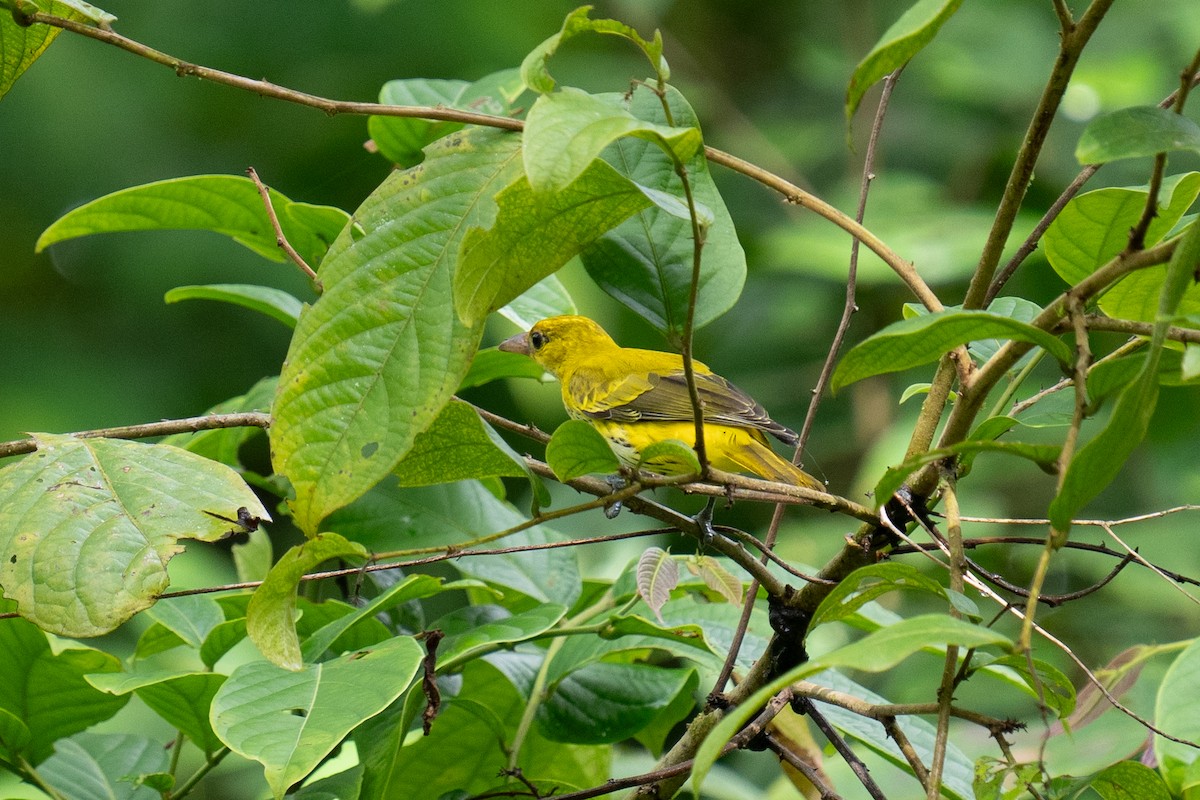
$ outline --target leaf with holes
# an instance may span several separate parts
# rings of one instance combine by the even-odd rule
[[[271,441],[274,467],[296,488],[293,509],[298,527],[312,536],[325,516],[359,497],[390,472],[411,447],[417,435],[429,427],[463,379],[482,334],[481,324],[464,325],[454,312],[451,283],[462,230],[490,223],[496,210],[491,196],[512,181],[520,168],[519,136],[493,131],[474,129],[449,135],[430,146],[423,164],[391,175],[357,210],[354,222],[333,245],[320,273],[326,292],[301,314],[282,373],[274,405]]]
[[[168,585],[167,562],[182,549],[181,538],[214,541],[246,529],[238,519],[269,520],[269,514],[243,480],[231,468],[172,446],[106,439],[78,439],[67,435],[33,434],[39,450],[0,471],[0,579],[5,595],[17,601],[19,613],[50,632],[74,638],[105,634],[142,609],[149,607]]]
[[[370,648],[292,672],[264,661],[249,662],[234,670],[213,699],[210,718],[217,736],[233,751],[264,764],[266,778],[275,797],[282,798],[287,788],[309,774],[355,727],[385,709],[408,688],[424,656],[422,647],[409,637],[397,637]]]

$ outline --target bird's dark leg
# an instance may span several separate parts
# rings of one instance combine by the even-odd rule
[[[708,499],[704,508],[697,514],[693,517],[693,521],[698,525],[702,545],[708,545],[716,538],[716,532],[712,524],[714,509],[717,497],[713,496]]]
[[[629,480],[621,473],[606,476],[605,480],[609,485],[613,492],[619,491],[629,485]],[[605,506],[604,511],[606,518],[611,519],[615,519],[619,514],[622,509],[622,502],[618,500],[611,503]]]

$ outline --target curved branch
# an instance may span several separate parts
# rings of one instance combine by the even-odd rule
[[[225,414],[212,414],[180,419],[88,430],[67,434],[79,438],[101,438],[136,439],[233,427],[256,427],[267,429],[271,423],[271,415],[261,412],[241,412]],[[0,458],[34,452],[37,448],[36,443],[32,438],[0,442]]]

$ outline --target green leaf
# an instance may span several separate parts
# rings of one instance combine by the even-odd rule
[[[135,787],[130,784],[140,776],[168,772],[169,758],[161,743],[144,736],[113,733],[107,734],[83,733],[58,743],[55,754],[37,770],[47,783],[72,800],[156,800],[163,795],[148,786]]]
[[[540,604],[517,614],[511,614],[498,606],[474,606],[461,610],[467,613],[468,620],[465,625],[466,630],[454,630],[454,614],[442,617],[437,624],[448,634],[438,650],[438,672],[445,673],[455,670],[482,651],[492,651],[499,645],[512,645],[538,637],[548,631],[561,621],[567,611],[566,607],[559,604]]]
[[[490,429],[468,403],[455,399],[446,405],[430,427],[416,437],[409,452],[394,470],[402,486],[421,486],[494,476],[520,477],[526,474],[524,461],[517,462],[510,456],[511,450],[503,450],[497,447]]]
[[[1090,121],[1080,137],[1075,154],[1080,165],[1099,164],[1122,159],[1149,156],[1159,153],[1180,150],[1200,151],[1200,126],[1185,116],[1157,106],[1138,106],[1121,109],[1098,117]]]
[[[1057,274],[1068,284],[1076,284],[1121,252],[1128,245],[1129,231],[1137,222],[1145,208],[1147,191],[1144,187],[1130,188],[1106,188],[1084,193],[1071,200],[1047,230],[1043,240],[1046,257]],[[1200,193],[1200,173],[1191,172],[1165,178],[1160,192],[1157,213],[1147,230],[1145,245],[1150,246],[1162,240],[1171,230]]]
[[[975,668],[991,670],[1000,667],[1013,671],[1019,676],[1027,693],[1053,711],[1061,719],[1067,718],[1075,710],[1076,692],[1069,678],[1053,665],[1038,659],[1033,659],[1033,671],[1030,670],[1030,660],[1024,655],[1009,655],[993,659],[981,658]]]
[[[162,230],[205,230],[225,235],[271,261],[282,262],[287,258],[276,242],[276,236],[257,188],[249,178],[229,175],[205,175],[164,180],[118,191],[92,201],[69,212],[50,226],[36,242],[38,252],[55,243],[86,235],[125,231]],[[295,202],[275,190],[269,190],[272,204],[287,241],[313,269],[321,263],[331,243],[346,226],[350,216],[340,209]]]
[[[677,345],[682,340],[693,273],[694,251],[690,219],[652,204],[604,234],[580,255],[591,278],[606,292],[649,321]],[[746,259],[731,217],[714,182],[702,152],[685,163],[696,201],[713,215],[705,234],[695,312],[695,327],[703,327],[730,309],[742,292],[746,274]],[[604,159],[638,185],[680,193],[679,179],[670,158],[658,147],[642,138],[621,138],[604,151]],[[633,116],[661,124],[667,121],[660,100],[649,88],[637,86],[628,105]],[[676,125],[699,127],[697,116],[682,94],[668,85],[665,93]]]
[[[1136,272],[1124,278],[1101,297],[1099,304],[1101,309],[1111,317],[1152,323],[1156,321],[1161,290],[1168,271],[1167,265],[1157,265]],[[1186,289],[1176,308],[1176,314],[1182,316],[1200,314],[1200,284],[1192,283]]]
[[[466,375],[461,382],[459,390],[477,387],[502,378],[514,377],[540,380],[547,376],[544,368],[528,357],[520,354],[500,351],[495,348],[480,349],[476,354]]]
[[[289,478],[296,491],[293,509],[298,526],[311,536],[323,517],[357,498],[390,472],[411,447],[417,434],[430,425],[464,377],[483,328],[460,323],[452,306],[451,279],[462,230],[487,222],[495,210],[490,198],[519,171],[519,138],[502,132],[473,129],[434,143],[425,162],[409,171],[393,173],[354,214],[357,225],[338,238],[321,270],[325,293],[301,315],[284,367],[275,403],[271,440],[275,470]]]
[[[199,595],[192,595],[173,598],[161,601],[147,611],[149,617],[175,634],[190,647],[198,649],[213,628],[225,621],[223,611],[217,602],[210,597]]]
[[[472,541],[529,521],[511,505],[498,499],[479,483],[473,481],[407,490],[387,480],[355,504],[332,515],[325,526],[375,551],[471,546]],[[568,547],[545,550],[494,555],[484,558],[464,558],[449,563],[461,574],[509,589],[540,601],[572,606],[579,595],[581,583],[575,554]],[[506,536],[504,546],[554,543],[567,538],[543,524]]]
[[[695,450],[684,442],[676,439],[667,439],[647,445],[640,451],[638,467],[663,474],[679,474],[700,473],[701,469]]]
[[[181,675],[138,688],[135,693],[141,700],[174,728],[181,731],[194,743],[206,752],[211,753],[223,746],[213,730],[209,717],[210,708],[214,697],[227,678],[223,675],[207,672]]]
[[[512,301],[536,283],[557,270],[580,250],[633,214],[651,204],[653,191],[634,184],[603,161],[593,161],[570,187],[554,193],[535,193],[525,178],[518,179],[494,196],[499,210],[491,226],[472,226],[463,237],[460,260],[454,278],[454,304],[464,324],[477,326],[487,314]]]
[[[254,592],[247,610],[247,633],[263,655],[276,665],[289,670],[300,670],[303,664],[296,624],[297,588],[302,577],[325,561],[336,558],[365,558],[369,555],[365,548],[335,533],[322,533],[299,545],[293,547],[283,554],[262,583]]]
[[[877,505],[886,504],[912,473],[928,464],[957,455],[972,455],[984,452],[1002,453],[1019,457],[1033,462],[1048,472],[1055,468],[1061,449],[1059,445],[1044,445],[1019,442],[1006,442],[971,439],[916,455],[887,470],[876,485],[874,495]]]
[[[1068,531],[1075,513],[1091,500],[1105,490],[1146,435],[1156,404],[1159,389],[1158,370],[1167,331],[1200,259],[1200,225],[1192,224],[1185,232],[1171,259],[1161,288],[1158,313],[1142,371],[1118,397],[1112,414],[1104,429],[1075,454],[1068,466],[1057,494],[1050,506],[1049,517],[1056,530],[1064,533]]]
[[[992,338],[1007,339],[1030,342],[1042,347],[1061,362],[1070,362],[1071,349],[1058,338],[1042,330],[1012,318],[984,311],[962,310],[948,310],[895,322],[857,345],[843,357],[832,377],[832,389],[836,391],[849,384],[875,375],[899,371],[937,360],[942,354],[969,342]]]
[[[1200,638],[1196,639],[1174,659],[1158,686],[1153,720],[1156,726],[1178,738],[1191,741],[1200,740]],[[1200,753],[1194,747],[1154,736],[1154,752],[1162,773],[1173,796],[1177,796],[1182,792],[1186,775],[1196,762]]]
[[[901,590],[915,590],[931,594],[943,600],[947,598],[945,588],[935,580],[922,574],[913,566],[896,562],[884,562],[857,569],[843,580],[823,599],[811,618],[810,629],[826,623],[843,620],[857,612],[863,605],[891,592]]]
[[[435,106],[500,116],[510,113],[511,103],[523,90],[518,70],[512,69],[491,74],[473,83],[459,80],[407,79],[389,81],[380,89],[379,100],[381,104],[401,106]],[[462,123],[407,117],[373,115],[368,118],[368,130],[380,153],[393,162],[404,167],[416,165],[424,158],[423,147],[464,127]]]
[[[202,299],[232,303],[264,314],[282,323],[290,328],[294,328],[303,306],[301,301],[285,291],[265,286],[245,284],[210,284],[208,285],[188,285],[175,288],[167,292],[164,297],[165,303],[175,303],[183,300]]]
[[[402,604],[416,600],[434,596],[446,591],[466,589],[484,585],[473,581],[459,581],[447,583],[441,578],[428,575],[412,575],[396,583],[364,605],[326,624],[306,639],[302,648],[303,658],[309,662],[316,662],[339,637],[360,621],[372,618]],[[439,653],[440,658],[445,653]]]
[[[867,90],[890,73],[906,64],[934,38],[940,28],[958,9],[963,0],[918,0],[887,30],[872,49],[855,68],[847,89],[845,107],[847,123],[851,120]]]
[[[596,662],[570,673],[557,684],[547,701],[538,708],[537,719],[543,734],[550,740],[580,744],[610,744],[630,738],[645,728],[694,681],[695,669],[669,669],[644,665]]]
[[[228,467],[171,446],[95,438],[82,440],[67,435],[34,434],[39,450],[0,472],[0,582],[7,597],[17,600],[19,613],[49,631],[68,637],[94,636],[110,631],[137,612],[150,606],[168,585],[167,562],[182,549],[181,538],[215,541],[244,528],[236,521],[242,509],[258,519],[269,520],[267,511],[238,475]]]
[[[1123,761],[1108,766],[1090,778],[1085,785],[1105,800],[1171,800],[1172,795],[1167,786],[1157,772],[1144,764],[1134,761]]]
[[[658,547],[650,547],[644,551],[638,561],[636,572],[638,594],[653,612],[661,625],[665,623],[660,610],[670,598],[670,594],[678,584],[678,565],[668,552]]]
[[[0,99],[7,93],[14,83],[46,49],[63,29],[46,24],[20,25],[15,18],[21,11],[4,9],[0,14]],[[117,17],[80,0],[39,0],[36,4],[39,10],[64,18],[101,28],[108,28]]]
[[[556,275],[548,275],[509,303],[497,310],[499,314],[512,322],[523,330],[527,330],[539,321],[548,317],[577,314],[578,310],[571,296]]]
[[[611,142],[621,138],[634,137],[648,141],[659,149],[674,156],[673,161],[686,162],[699,152],[704,143],[698,127],[678,125],[674,127],[639,119],[613,95],[595,95],[567,86],[559,91],[540,95],[535,101],[527,117],[524,135],[524,160],[526,176],[534,192],[562,191],[571,185]]]
[[[115,656],[93,649],[69,649],[53,653],[47,635],[32,624],[22,619],[7,619],[0,627],[0,651],[5,654],[0,660],[0,709],[20,722],[20,727],[6,716],[0,722],[0,731],[6,747],[13,747],[35,765],[46,759],[62,739],[110,718],[126,704],[128,697],[114,697],[93,687],[83,676],[98,673],[120,673],[121,663]]]
[[[581,33],[590,32],[620,36],[634,43],[646,56],[660,80],[666,81],[669,77],[669,69],[663,55],[663,44],[661,34],[657,29],[652,40],[642,39],[633,28],[612,19],[589,19],[590,6],[582,6],[569,13],[560,31],[539,44],[524,60],[520,70],[524,85],[535,92],[544,93],[552,91],[556,84],[546,68],[546,62],[562,44]]]
[[[407,737],[408,731],[391,711],[361,726],[354,734],[360,760],[365,765],[362,798],[411,797],[418,786],[421,798],[472,796],[508,786],[511,791],[530,791],[513,777],[498,777],[510,758],[504,743],[512,741],[527,701],[497,664],[526,658],[518,653],[501,653],[466,664],[458,691],[443,690],[443,705],[429,736]],[[554,786],[561,793],[602,784],[609,775],[612,748],[551,743],[533,725],[525,738],[519,755],[523,779],[530,780],[543,796],[550,797]]]
[[[0,708],[0,758],[11,763],[15,762],[20,754],[27,750],[32,737],[31,731],[25,723],[16,715],[4,708]]]
[[[605,438],[589,423],[581,420],[567,420],[556,429],[546,447],[546,461],[560,481],[566,482],[591,473],[611,474],[618,471],[620,464]]]
[[[218,737],[236,753],[264,764],[267,781],[276,798],[282,798],[287,787],[307,776],[355,727],[389,706],[410,684],[423,658],[422,648],[409,637],[396,637],[365,651],[358,652],[292,672],[263,661],[250,662],[234,670],[212,701],[211,721]]]
[[[230,619],[214,628],[205,639],[200,650],[201,661],[211,670],[222,657],[243,640],[247,635],[245,617]],[[265,569],[262,577],[256,579],[261,581],[266,574]]]

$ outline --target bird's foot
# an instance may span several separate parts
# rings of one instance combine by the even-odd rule
[[[716,501],[716,497],[710,497],[705,506],[693,519],[699,529],[701,544],[707,546],[716,538],[716,532],[712,524],[714,508]]]
[[[605,480],[614,492],[620,491],[629,485],[628,480],[620,474],[606,476]],[[604,507],[604,513],[607,519],[615,519],[619,514],[622,509],[622,502],[619,500],[612,502]]]

